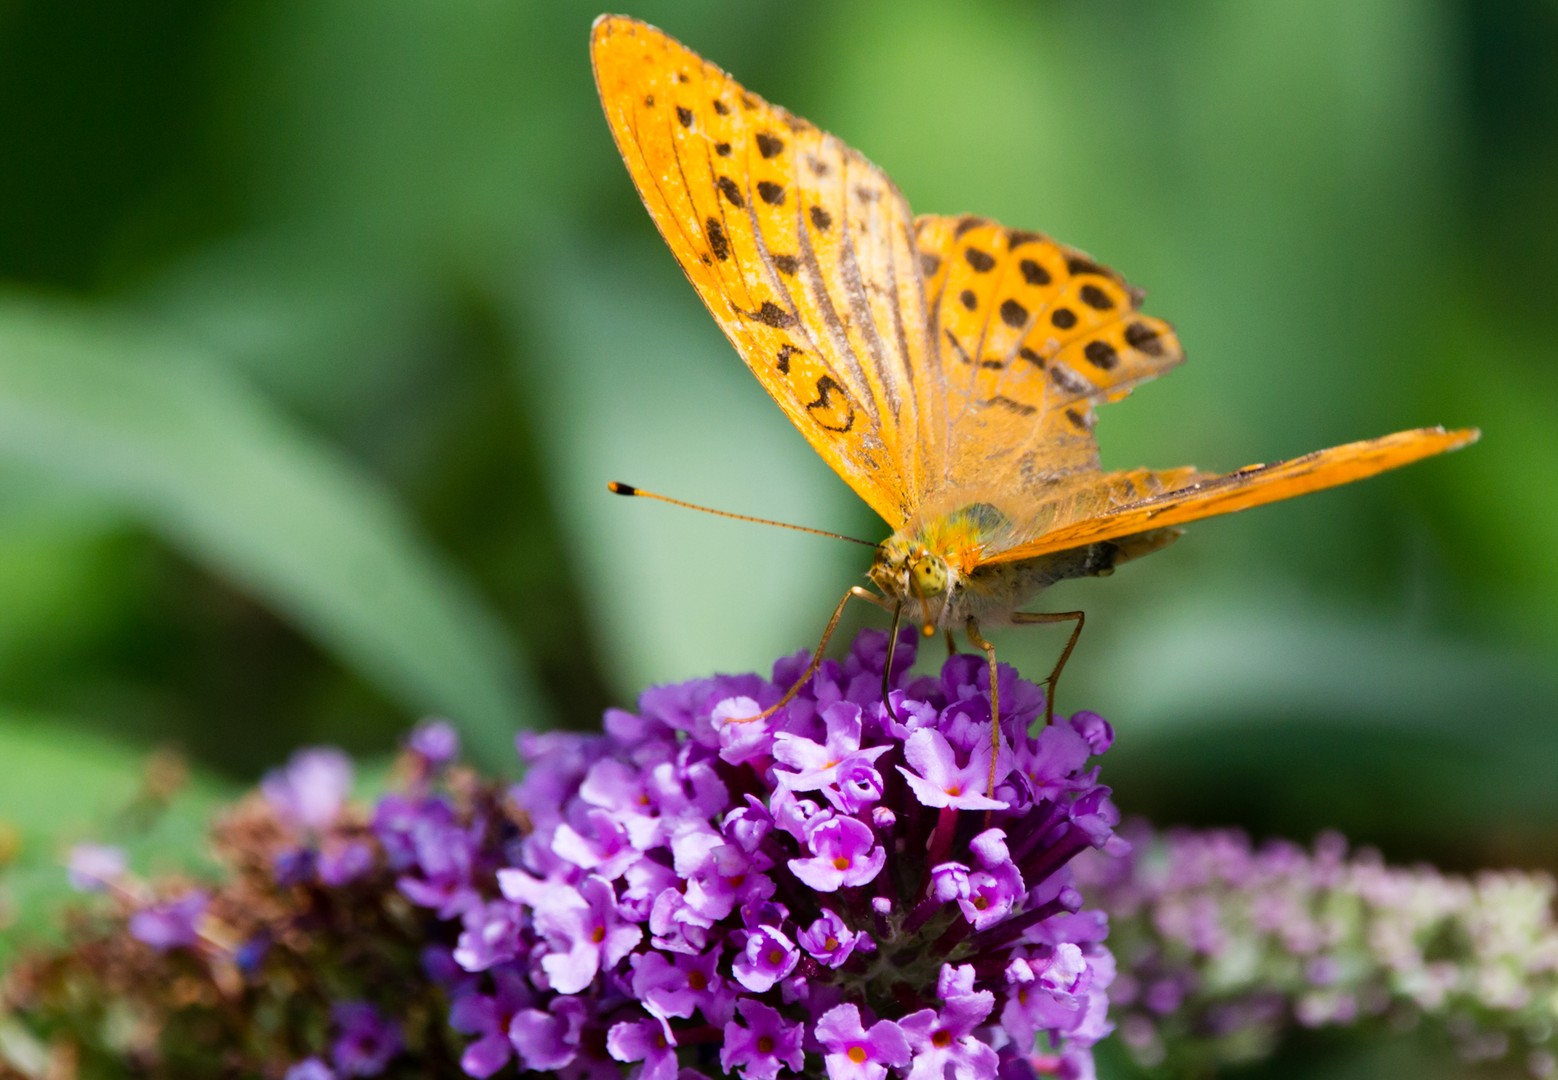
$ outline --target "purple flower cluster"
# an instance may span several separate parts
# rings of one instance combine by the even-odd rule
[[[1433,1027],[1452,1038],[1464,1059],[1520,1061],[1534,1077],[1558,1077],[1558,885],[1547,875],[1509,872],[1460,877],[1425,867],[1392,867],[1371,850],[1350,851],[1339,835],[1324,835],[1309,849],[1284,841],[1255,845],[1242,832],[1174,830],[1159,834],[1133,825],[1130,859],[1077,861],[1078,880],[1089,900],[1110,911],[1121,972],[1111,992],[1122,1039],[1144,1065],[1172,1058],[1200,1066],[1265,1057],[1288,1028],[1358,1027],[1372,1020],[1395,1029]]]
[[[987,668],[981,657],[952,656],[938,676],[902,683],[913,656],[913,632],[898,647],[889,708],[880,696],[887,635],[865,631],[842,662],[828,660],[795,700],[770,718],[750,721],[801,674],[805,655],[779,661],[770,682],[756,675],[718,677],[649,690],[635,712],[609,711],[602,736],[528,735],[519,740],[528,774],[510,795],[520,829],[503,820],[460,820],[436,793],[384,799],[373,826],[407,899],[460,926],[457,944],[424,960],[452,997],[450,1024],[470,1037],[461,1065],[469,1075],[487,1077],[509,1063],[562,1076],[667,1080],[721,1072],[765,1080],[790,1072],[853,1080],[1092,1076],[1091,1045],[1108,1032],[1106,990],[1114,974],[1104,915],[1082,909],[1067,863],[1083,849],[1122,852],[1113,805],[1088,761],[1108,748],[1113,734],[1102,718],[1083,712],[1032,733],[1045,704],[1041,690],[1001,668],[999,738],[992,739]]]

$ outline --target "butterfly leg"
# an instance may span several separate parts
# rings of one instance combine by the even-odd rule
[[[729,719],[727,723],[749,723],[764,719],[772,715],[789,703],[817,671],[824,657],[826,647],[837,627],[847,604],[853,598],[867,600],[887,610],[894,610],[885,600],[861,586],[852,586],[840,600],[828,622],[817,647],[803,673],[775,704],[753,716]]]
[[[956,656],[958,652],[954,636],[952,631],[949,629],[944,632],[945,640],[949,658]]]
[[[1045,713],[1046,726],[1053,721],[1055,692],[1059,677],[1077,643],[1085,621],[1085,613],[1079,610],[1059,613],[1038,613],[1016,612],[1011,617],[1013,624],[1026,625],[1047,624],[1074,620],[1075,625],[1051,673],[1045,681],[1046,694]]]
[[[891,677],[898,638],[902,609],[902,604],[894,604],[892,608],[892,620],[889,632],[888,645],[882,680],[882,699],[889,716],[894,721],[901,724],[903,720],[896,712],[890,699]]]
[[[988,786],[988,795],[993,799],[996,782],[997,759],[999,755],[1000,734],[999,728],[998,671],[994,645],[983,637],[979,630],[976,619],[971,615],[967,620],[965,629],[971,643],[985,653],[988,665],[992,724],[992,753]]]

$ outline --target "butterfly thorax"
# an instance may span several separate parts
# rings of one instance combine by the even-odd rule
[[[999,546],[1011,528],[1008,517],[989,502],[976,502],[947,513],[919,516],[880,545],[869,575],[873,583],[890,599],[903,605],[906,615],[915,621],[946,628],[961,627],[968,617],[1000,620],[1055,578],[1041,568],[1022,563],[985,564],[987,552]]]
[[[1004,561],[992,558],[1009,544],[1013,523],[991,502],[975,502],[948,513],[919,516],[880,545],[868,576],[887,598],[902,605],[906,616],[925,625],[958,630],[970,616],[982,622],[1002,622],[1046,587],[1066,578],[1108,575],[1119,564],[1167,545],[1178,535],[1178,530],[1164,529],[1024,559]]]

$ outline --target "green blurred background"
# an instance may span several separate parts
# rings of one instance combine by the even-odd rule
[[[720,337],[640,208],[597,107],[586,52],[593,7],[575,0],[267,0],[263,3],[0,0],[0,773],[0,812],[33,853],[81,832],[112,803],[110,778],[162,745],[180,749],[207,790],[241,784],[303,743],[330,741],[371,756],[427,712],[455,717],[482,761],[508,768],[516,726],[587,725],[649,683],[754,667],[813,643],[832,602],[866,567],[858,548],[608,497],[611,477],[718,506],[877,538],[885,530],[789,427]],[[1547,0],[1112,1],[645,2],[630,12],[664,27],[762,93],[841,135],[889,171],[920,211],[977,212],[1051,233],[1123,270],[1179,328],[1192,362],[1102,417],[1105,463],[1230,467],[1423,424],[1481,425],[1481,445],[1366,484],[1194,527],[1186,541],[1107,580],[1061,586],[1047,603],[1088,608],[1088,630],[1062,684],[1062,707],[1103,711],[1121,732],[1107,769],[1126,810],[1303,838],[1332,825],[1398,859],[1558,868],[1558,557],[1558,362],[1558,6]],[[1049,669],[1061,631],[998,633],[1002,655],[1035,676]]]

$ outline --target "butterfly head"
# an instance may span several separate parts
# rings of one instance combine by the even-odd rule
[[[899,533],[880,544],[868,577],[888,597],[902,604],[923,623],[928,632],[932,632],[959,586],[960,576],[946,558],[915,539]]]

